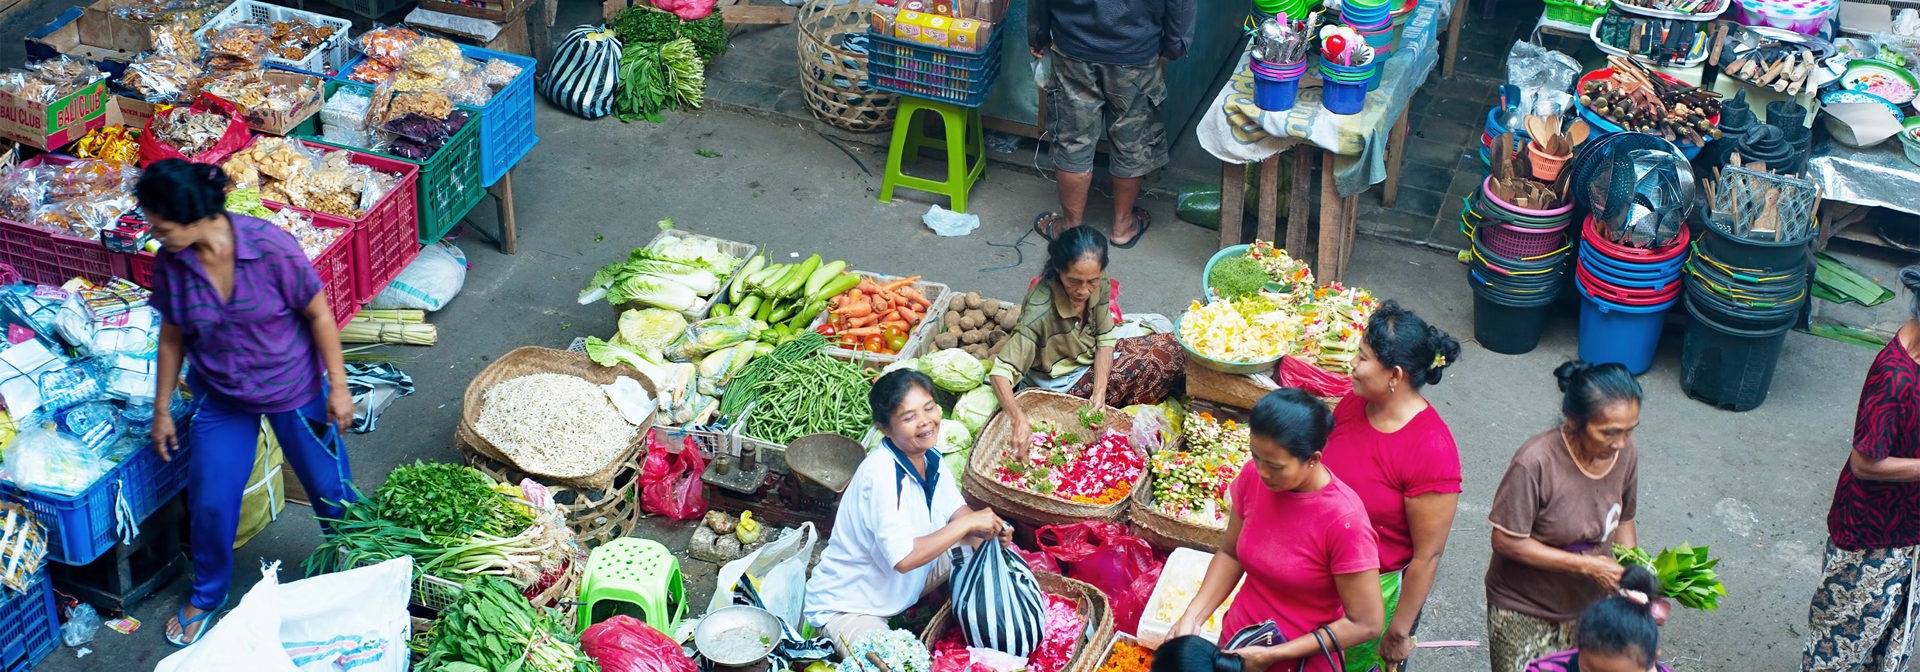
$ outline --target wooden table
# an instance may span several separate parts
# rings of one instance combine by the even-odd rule
[[[513,172],[509,170],[493,186],[488,188],[488,194],[495,202],[496,225],[493,231],[488,230],[473,220],[471,211],[462,222],[467,228],[496,245],[501,253],[511,255],[517,253],[516,222],[514,200],[511,181]]]
[[[1260,162],[1255,238],[1277,242],[1279,177],[1283,158],[1290,158],[1291,170],[1285,248],[1304,259],[1312,249],[1315,278],[1323,282],[1341,280],[1350,260],[1357,222],[1357,194],[1341,197],[1335,187],[1335,155],[1302,139],[1295,139],[1287,149]],[[1246,164],[1226,162],[1222,168],[1220,230],[1222,247],[1241,244]],[[1390,208],[1397,198],[1408,128],[1408,114],[1404,111],[1391,129],[1386,148],[1387,175],[1382,187],[1382,204]],[[1309,195],[1316,162],[1320,168],[1319,193],[1320,211],[1316,222],[1312,217]]]

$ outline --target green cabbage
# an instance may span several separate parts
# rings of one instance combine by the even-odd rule
[[[999,400],[990,386],[979,386],[961,395],[954,407],[954,417],[960,422],[973,434],[977,436],[995,412],[999,411]]]
[[[693,290],[677,282],[651,275],[636,274],[627,276],[612,286],[607,293],[608,302],[617,305],[635,303],[682,312],[690,311],[699,304],[700,298]]]
[[[943,454],[950,454],[969,450],[973,443],[973,432],[962,423],[954,420],[943,420],[939,432],[939,448]]]
[[[987,373],[985,364],[963,350],[955,348],[937,351],[922,358],[921,368],[933,381],[935,385],[946,391],[956,393],[964,393],[980,387]]]
[[[618,321],[618,332],[615,341],[641,351],[657,353],[687,328],[688,322],[680,312],[650,308],[624,311]]]

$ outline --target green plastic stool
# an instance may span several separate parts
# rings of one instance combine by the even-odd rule
[[[610,616],[595,618],[596,608],[603,602],[617,603],[637,608],[639,618],[658,631],[671,634],[686,610],[685,588],[679,562],[665,546],[650,539],[620,538],[592,550],[579,593],[583,603],[576,613],[577,632],[582,632],[595,622]],[[627,613],[624,609],[613,613]]]
[[[880,202],[891,202],[894,188],[904,187],[949,196],[951,211],[965,213],[970,188],[984,176],[986,165],[982,119],[978,109],[912,97],[901,96],[879,198]],[[931,149],[945,153],[947,179],[940,181],[903,174],[902,165],[908,159],[918,158],[921,149]],[[945,134],[940,138],[930,137],[915,125],[916,115],[920,110],[937,114]],[[965,138],[965,142],[954,142],[954,138]]]

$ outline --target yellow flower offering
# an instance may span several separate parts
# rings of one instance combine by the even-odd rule
[[[1205,304],[1196,301],[1181,319],[1179,339],[1203,356],[1229,362],[1251,362],[1273,360],[1287,353],[1295,338],[1299,324],[1298,320],[1265,294]]]

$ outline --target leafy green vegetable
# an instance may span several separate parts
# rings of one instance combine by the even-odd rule
[[[637,350],[618,342],[610,342],[591,336],[586,338],[584,346],[587,355],[598,365],[609,367],[625,364],[640,367],[650,365],[649,356]]]
[[[664,121],[663,112],[671,106],[673,98],[657,45],[652,43],[622,41],[624,45],[619,63],[619,83],[614,102],[614,111],[623,122],[641,119],[656,123]]]
[[[649,352],[657,353],[687,328],[688,322],[680,312],[661,309],[624,310],[618,321],[618,334],[614,340],[623,345],[644,353]]]
[[[1214,265],[1207,279],[1208,284],[1220,298],[1231,299],[1251,295],[1261,290],[1272,279],[1264,268],[1258,261],[1243,255],[1224,259]]]
[[[611,25],[623,45],[648,44],[656,46],[683,37],[691,40],[702,62],[709,63],[727,51],[728,35],[720,7],[716,6],[709,17],[690,22],[684,21],[670,13],[647,7],[633,6],[616,15]]]
[[[570,623],[530,604],[516,586],[494,577],[482,577],[464,585],[453,605],[434,622],[423,660],[414,669],[424,672],[477,672],[496,671],[553,672],[598,672],[599,666],[581,650]]]
[[[954,393],[964,393],[979,387],[987,374],[987,369],[984,363],[963,350],[956,348],[937,351],[922,358],[919,367],[933,382],[938,388]]]
[[[712,239],[687,236],[670,236],[629,256],[631,261],[637,261],[641,258],[669,262],[702,270],[712,274],[718,279],[726,279],[740,264],[741,260],[721,248],[718,242]],[[671,219],[662,220],[663,228],[671,226]]]
[[[964,394],[956,401],[953,411],[954,418],[966,426],[969,431],[977,436],[987,422],[999,409],[999,400],[990,386],[983,385]]]
[[[671,280],[652,275],[636,274],[626,277],[615,284],[607,291],[607,302],[617,305],[634,303],[683,312],[691,310],[699,304],[701,297],[692,289]]]
[[[417,462],[413,465],[394,469],[373,496],[381,516],[400,525],[415,528],[431,538],[465,538],[476,532],[499,534],[519,534],[533,521],[523,509],[502,498],[492,489],[493,481],[483,473],[459,464]]]
[[[1727,594],[1724,586],[1713,569],[1720,560],[1710,557],[1709,547],[1683,545],[1666,549],[1651,558],[1645,550],[1614,545],[1615,559],[1625,564],[1637,564],[1652,570],[1659,582],[1663,593],[1685,607],[1704,610],[1717,610],[1719,598]]]
[[[1079,422],[1084,426],[1091,429],[1099,429],[1105,424],[1106,418],[1105,412],[1088,407],[1082,408],[1077,412]]]
[[[696,109],[703,105],[704,82],[704,63],[698,55],[692,40],[683,37],[669,42],[660,47],[660,60],[665,69],[669,90],[679,104]]]

